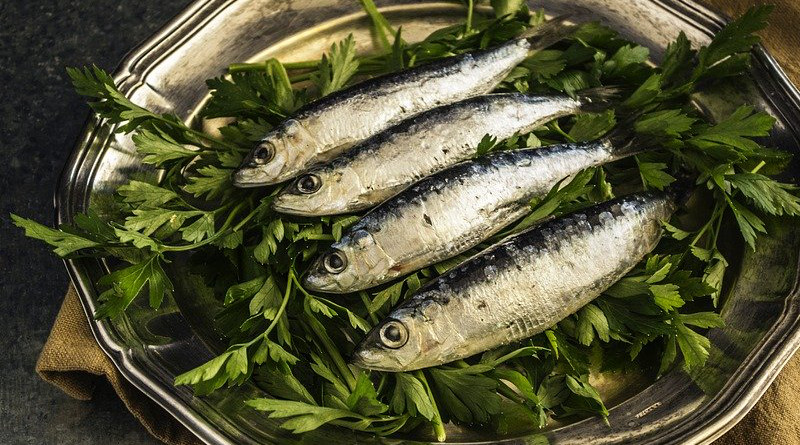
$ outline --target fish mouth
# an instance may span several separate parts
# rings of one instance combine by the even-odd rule
[[[346,291],[341,290],[336,282],[330,279],[328,274],[316,272],[318,266],[314,266],[309,273],[304,276],[302,280],[305,289],[317,292],[336,293],[348,293]]]
[[[357,348],[354,352],[350,359],[350,363],[357,367],[363,369],[388,372],[402,372],[403,370],[399,363],[391,363],[391,361],[386,360],[387,357],[379,352],[377,353],[367,348]]]
[[[274,197],[271,205],[272,209],[281,213],[300,216],[317,216],[307,210],[309,209],[302,209],[301,203],[297,202],[297,196],[293,194],[285,192],[281,192]]]
[[[291,215],[312,217],[319,216],[323,216],[336,214],[332,212],[328,212],[324,206],[321,208],[315,203],[316,199],[312,199],[306,195],[300,195],[292,192],[290,188],[279,193],[274,197],[271,205],[272,209],[278,212]]]
[[[365,369],[373,369],[371,366],[372,364],[369,359],[368,355],[367,355],[365,350],[356,350],[351,357],[349,362],[353,365],[360,368]]]
[[[252,154],[244,160],[242,164],[234,172],[232,176],[232,181],[234,185],[241,188],[256,187],[277,184],[292,178],[297,172],[295,168],[291,166],[286,154],[282,151],[277,151],[271,160],[261,163],[255,161]]]
[[[236,170],[233,174],[231,178],[233,185],[240,188],[251,188],[275,184],[275,178],[271,178],[260,168],[249,166],[243,166]]]

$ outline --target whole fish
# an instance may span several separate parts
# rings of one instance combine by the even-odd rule
[[[280,212],[304,216],[318,216],[356,212],[375,206],[417,181],[456,163],[471,158],[486,133],[502,141],[516,133],[526,133],[553,119],[583,111],[590,111],[605,107],[615,94],[614,88],[599,88],[585,91],[575,98],[564,95],[534,96],[514,93],[479,96],[426,111],[387,129],[355,146],[329,163],[306,172],[274,198],[273,207]]]
[[[354,144],[388,127],[422,111],[491,91],[521,62],[532,52],[546,47],[560,40],[572,32],[573,27],[566,25],[563,18],[557,18],[530,30],[518,37],[495,47],[443,59],[409,69],[373,78],[336,92],[304,106],[293,116],[275,127],[257,144],[233,176],[233,183],[240,187],[252,187],[278,183],[293,177],[313,164],[329,160]]]
[[[529,229],[481,252],[425,285],[411,298],[394,308],[385,320],[371,331],[355,350],[353,362],[359,367],[388,371],[408,371],[443,364],[530,337],[545,330],[591,301],[626,274],[656,246],[660,238],[662,221],[668,220],[677,206],[670,194],[645,192],[613,200]]]
[[[529,212],[531,198],[544,196],[560,181],[584,169],[613,161],[641,151],[644,145],[631,138],[624,143],[611,142],[617,138],[606,138],[597,141],[549,146],[537,149],[525,149],[493,153],[477,159],[461,163],[423,179],[374,209],[345,231],[340,240],[316,260],[304,278],[305,286],[310,290],[334,293],[345,293],[369,288],[452,257],[477,245]]]

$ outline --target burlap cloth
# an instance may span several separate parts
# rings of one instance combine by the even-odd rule
[[[160,407],[125,380],[95,341],[75,290],[70,286],[51,332],[37,363],[36,370],[43,379],[58,387],[70,396],[82,400],[90,400],[95,386],[101,378],[108,381],[129,410],[153,436],[170,445],[194,445],[203,443],[180,424]],[[800,443],[800,354],[797,354],[786,366],[762,398],[740,423],[714,444],[718,445],[747,444],[791,445]],[[764,42],[771,54],[777,58],[795,85],[800,85],[800,0],[772,0],[778,5],[771,18],[770,27],[763,32]],[[708,5],[731,16],[738,16],[751,5],[761,3],[751,0],[705,0]]]

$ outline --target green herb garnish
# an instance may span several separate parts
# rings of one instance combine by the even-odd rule
[[[530,133],[499,141],[487,136],[478,147],[476,157],[497,150],[594,139],[606,135],[619,124],[631,127],[641,136],[658,140],[664,149],[583,172],[531,204],[531,213],[503,235],[612,197],[617,189],[662,189],[686,174],[696,178],[698,193],[713,203],[694,228],[664,223],[668,235],[655,252],[595,301],[533,339],[432,369],[399,374],[356,371],[345,362],[354,345],[391,307],[455,264],[467,254],[420,271],[386,286],[333,301],[305,291],[298,280],[314,255],[336,239],[358,216],[295,219],[271,212],[269,204],[279,186],[245,190],[233,188],[229,175],[257,139],[303,104],[365,78],[500,43],[543,21],[543,13],[530,13],[521,1],[491,1],[496,17],[481,16],[468,2],[466,23],[437,30],[421,42],[407,43],[369,0],[362,0],[381,50],[374,54],[357,55],[352,36],[333,45],[322,60],[283,64],[276,60],[231,66],[229,75],[207,81],[212,97],[201,112],[202,118],[231,117],[215,137],[190,127],[174,115],[153,113],[131,102],[119,92],[110,76],[96,67],[68,70],[78,92],[93,99],[92,108],[117,131],[131,134],[144,163],[165,171],[161,182],[133,180],[118,189],[114,216],[76,215],[73,225],[53,229],[14,215],[12,220],[30,236],[50,244],[58,256],[116,257],[126,264],[98,281],[102,291],[97,317],[118,317],[135,298],[149,296],[151,306],[157,309],[173,287],[163,267],[173,254],[188,252],[210,268],[204,275],[220,298],[219,324],[230,339],[230,348],[215,359],[178,377],[175,384],[192,385],[199,395],[252,379],[271,395],[247,404],[284,421],[283,428],[299,433],[332,424],[381,435],[415,430],[444,441],[446,421],[507,432],[507,416],[517,416],[532,427],[545,427],[550,417],[609,414],[599,394],[588,381],[590,371],[637,366],[656,376],[668,371],[680,356],[687,371],[704,366],[710,345],[702,330],[721,326],[722,284],[728,263],[718,243],[723,219],[734,221],[747,248],[756,249],[759,235],[767,232],[763,218],[800,216],[797,187],[771,179],[787,162],[785,154],[764,147],[752,138],[767,136],[775,119],[746,105],[713,124],[690,105],[689,95],[705,85],[743,74],[749,66],[749,50],[759,40],[754,32],[764,28],[771,7],[755,7],[721,31],[708,46],[694,51],[683,33],[670,45],[660,68],[646,64],[650,51],[597,24],[584,24],[571,39],[533,55],[514,70],[497,90],[528,93],[573,92],[613,84],[629,93],[615,110],[560,119]],[[660,360],[655,368],[639,358],[645,353]]]

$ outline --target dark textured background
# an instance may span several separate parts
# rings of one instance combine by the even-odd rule
[[[83,100],[73,92],[63,68],[94,63],[108,70],[114,69],[128,51],[159,28],[188,4],[190,0],[142,0],[130,1],[108,0],[0,0],[0,328],[0,444],[145,444],[154,442],[128,412],[105,383],[99,384],[93,402],[75,401],[39,379],[34,370],[35,361],[58,311],[68,280],[63,264],[41,243],[26,239],[10,222],[9,212],[48,223],[53,221],[53,193],[59,174],[89,112]]]

